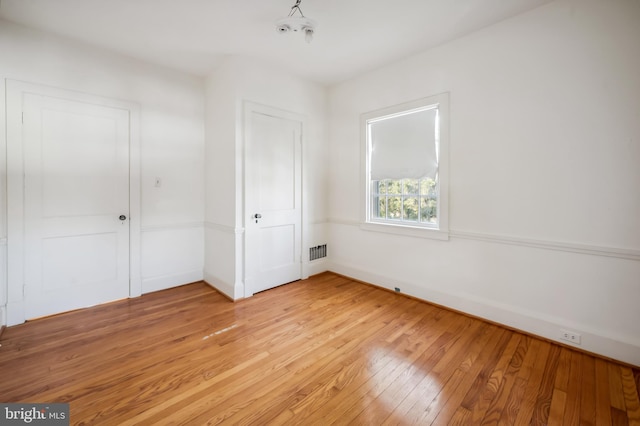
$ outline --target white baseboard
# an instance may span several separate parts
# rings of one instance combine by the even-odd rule
[[[497,303],[493,301],[464,293],[449,293],[420,286],[393,278],[380,275],[332,261],[328,266],[328,270],[340,274],[393,291],[394,287],[400,287],[403,293],[419,299],[472,315],[496,323],[553,341],[571,346],[571,344],[559,339],[560,329],[569,329],[582,335],[582,342],[576,349],[589,352],[636,366],[640,366],[640,344],[637,337],[629,336],[613,336],[583,324],[568,323],[564,320],[547,315],[539,312],[527,311],[511,306]]]
[[[203,274],[202,270],[194,270],[175,274],[144,278],[142,280],[142,292],[143,294],[166,289],[186,284],[203,280]]]
[[[18,300],[20,301],[7,302],[6,309],[6,325],[11,326],[21,324],[25,322],[25,306],[23,300]]]
[[[306,262],[306,271],[309,275],[306,277],[319,274],[328,271],[329,263],[327,257],[322,259]]]
[[[238,300],[239,298],[234,298],[235,290],[236,286],[225,281],[209,273],[205,272],[204,275],[204,280],[207,284],[227,297],[232,300]]]
[[[6,308],[5,306],[1,306],[0,309],[0,327],[5,326],[7,325]]]

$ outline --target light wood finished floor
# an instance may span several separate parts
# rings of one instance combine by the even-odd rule
[[[306,280],[277,288],[234,304],[201,282],[132,299],[39,320],[6,329],[0,347],[0,402],[70,402],[72,424],[128,425],[281,424],[325,425],[334,424],[372,425],[393,424],[524,424],[613,425],[640,424],[640,408],[633,369],[623,366],[326,272]]]

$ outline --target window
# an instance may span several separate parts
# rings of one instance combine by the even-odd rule
[[[390,232],[441,238],[447,238],[448,225],[447,212],[448,101],[448,94],[443,94],[365,114],[362,118],[365,151],[365,228]]]

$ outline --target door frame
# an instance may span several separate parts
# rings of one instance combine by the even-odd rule
[[[129,114],[129,211],[130,221],[129,244],[130,248],[129,261],[129,297],[141,296],[141,231],[140,140],[140,107],[137,103],[108,98],[65,89],[10,79],[6,79],[6,114],[7,190],[7,302],[6,313],[8,326],[19,324],[25,322],[25,312],[24,269],[25,265],[24,204],[24,162],[22,136],[22,109],[23,95],[27,93],[127,110]]]
[[[301,199],[300,216],[300,240],[299,242],[301,250],[300,265],[300,273],[301,279],[307,279],[309,275],[307,262],[305,262],[304,248],[307,240],[307,216],[305,208],[305,182],[304,175],[305,169],[304,165],[306,138],[306,132],[308,128],[308,121],[306,116],[302,114],[247,100],[243,101],[242,143],[243,170],[242,172],[243,184],[242,188],[243,200],[242,213],[243,247],[242,251],[243,257],[243,276],[244,298],[251,297],[253,294],[247,284],[248,267],[247,260],[248,249],[247,238],[247,223],[250,219],[252,213],[247,210],[248,200],[247,184],[248,172],[248,160],[247,149],[249,133],[250,114],[255,112],[300,122],[302,127],[301,131],[300,180],[300,195]]]

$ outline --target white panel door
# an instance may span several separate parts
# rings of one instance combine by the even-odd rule
[[[24,209],[24,251],[25,313],[27,319],[94,305],[128,297],[129,291],[129,110],[36,94],[23,94]]]
[[[248,295],[301,279],[301,197],[302,121],[294,118],[289,114],[270,109],[266,107],[248,106],[245,117],[246,144],[245,149],[246,180],[245,195],[246,246],[245,283]]]

